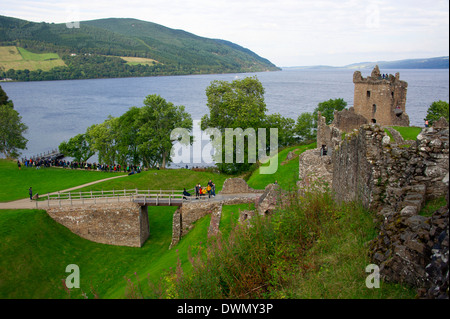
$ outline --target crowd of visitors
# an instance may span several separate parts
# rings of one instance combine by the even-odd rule
[[[78,169],[93,170],[109,172],[119,172],[130,173],[135,172],[140,173],[142,168],[138,165],[125,165],[115,164],[111,165],[107,164],[91,163],[84,162],[80,163],[75,161],[70,161],[54,159],[44,159],[38,158],[36,159],[23,159],[17,162],[19,169],[23,166],[28,167],[33,167],[39,169],[42,167],[58,167],[74,169]]]

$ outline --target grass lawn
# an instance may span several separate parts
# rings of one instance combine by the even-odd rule
[[[317,143],[312,143],[312,144],[296,146],[289,147],[283,150],[278,153],[278,167],[277,171],[273,174],[260,174],[259,169],[254,172],[251,176],[247,182],[249,186],[255,189],[264,189],[268,184],[273,183],[277,181],[281,188],[286,190],[291,188],[295,185],[298,180],[299,174],[299,162],[297,157],[284,164],[282,164],[289,152],[295,150],[295,154],[300,154],[306,150],[315,148]]]
[[[216,184],[216,193],[222,189],[223,183],[227,178],[232,177],[228,175],[210,172],[200,172],[187,169],[168,169],[164,170],[151,170],[132,175],[125,178],[102,182],[82,189],[79,191],[97,191],[106,190],[133,189],[137,188],[143,190],[158,190],[162,189],[164,190],[173,189],[182,191],[184,187],[191,192],[197,183],[199,183],[203,186],[207,184],[210,179]]]
[[[28,191],[29,187],[33,187],[33,194],[38,193],[42,195],[47,193],[65,189],[106,178],[117,176],[123,173],[111,173],[92,171],[64,169],[62,168],[46,168],[36,169],[22,166],[20,171],[15,161],[0,159],[0,202],[4,202],[11,201],[28,197]]]
[[[423,128],[419,127],[407,127],[397,126],[393,126],[393,128],[399,132],[405,141],[408,140],[416,140],[417,137]]]

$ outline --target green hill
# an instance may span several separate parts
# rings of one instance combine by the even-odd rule
[[[236,44],[223,40],[200,37],[182,30],[175,30],[153,23],[134,19],[116,18],[93,20],[80,22],[79,28],[70,28],[67,24],[37,23],[4,16],[0,16],[0,46],[19,47],[36,54],[49,53],[57,54],[65,64],[46,71],[41,71],[30,69],[26,72],[17,67],[0,66],[0,76],[17,80],[48,80],[139,76],[221,73],[272,71],[279,69],[269,61],[251,51]],[[146,58],[148,62],[138,63],[131,63],[120,57]],[[4,57],[2,53],[9,50],[0,50],[0,61],[6,61],[11,57]]]

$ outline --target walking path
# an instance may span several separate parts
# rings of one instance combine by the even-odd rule
[[[1,202],[0,205],[0,209],[35,209],[36,205],[35,201],[32,201],[28,198],[24,199],[22,199],[14,201],[8,202]],[[116,176],[88,183],[74,187],[64,190],[57,191],[49,194],[51,195],[58,194],[58,192],[67,192],[75,190],[82,188],[102,182],[118,178],[120,178],[128,176],[129,175],[119,175],[121,176]]]

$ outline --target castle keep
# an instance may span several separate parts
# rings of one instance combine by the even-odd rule
[[[369,77],[363,78],[360,71],[355,71],[353,75],[354,91],[354,109],[355,113],[364,116],[368,121],[378,123],[383,126],[389,125],[404,126],[409,126],[409,118],[405,111],[407,86],[407,82],[400,80],[398,71],[395,76],[391,75],[381,75],[379,68],[376,65]]]

